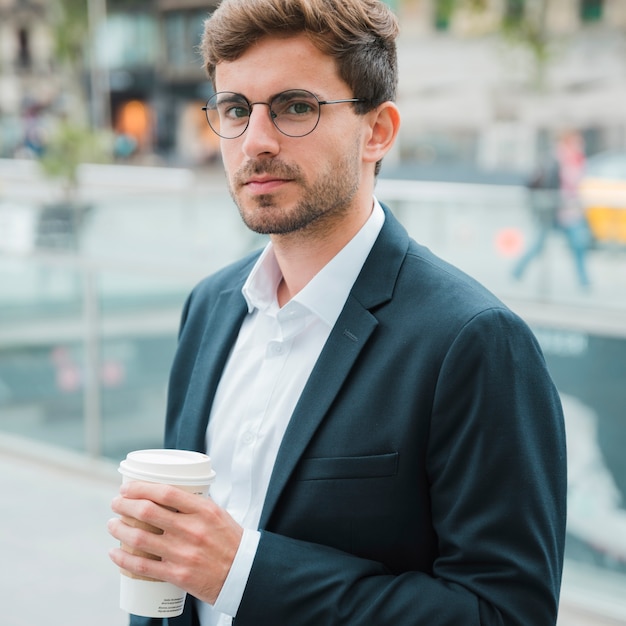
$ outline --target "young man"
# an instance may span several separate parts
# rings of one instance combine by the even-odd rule
[[[191,594],[182,617],[168,620],[171,626],[235,623],[239,626],[401,625],[408,626],[552,626],[556,623],[565,527],[565,445],[561,407],[538,346],[527,326],[482,286],[415,243],[373,195],[378,164],[392,146],[400,124],[395,104],[397,22],[379,0],[225,0],[207,22],[202,50],[216,94],[205,106],[209,123],[219,135],[230,190],[248,227],[271,236],[266,250],[218,272],[198,285],[186,303],[170,382],[165,445],[209,452],[218,475],[208,501],[162,486],[130,482],[112,505],[117,514],[138,518],[164,530],[160,536],[129,527],[117,518],[109,523],[110,532],[124,544],[162,557],[159,562],[113,549],[111,559],[126,570],[177,584]],[[162,621],[132,617],[131,624],[154,626]]]

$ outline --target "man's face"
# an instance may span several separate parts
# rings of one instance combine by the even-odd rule
[[[288,137],[279,131],[270,118],[268,105],[258,104],[253,107],[247,130],[239,138],[221,140],[222,155],[228,178],[231,193],[247,226],[258,233],[281,234],[336,227],[352,208],[363,177],[362,149],[365,126],[364,117],[356,115],[350,103],[321,106],[321,115],[317,129],[303,137]],[[287,39],[267,38],[252,46],[236,61],[219,63],[216,69],[216,90],[242,94],[251,102],[267,102],[277,94],[290,89],[303,89],[312,92],[321,100],[334,100],[354,97],[349,88],[339,77],[334,60],[321,52],[302,34]]]

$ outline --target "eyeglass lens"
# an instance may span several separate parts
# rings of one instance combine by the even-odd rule
[[[278,130],[287,136],[296,137],[304,136],[312,132],[317,125],[320,117],[320,102],[314,94],[304,90],[288,90],[277,95],[268,103],[250,103],[243,95],[232,92],[219,92],[213,95],[208,101],[205,109],[208,122],[215,133],[224,138],[236,138],[244,133],[248,125],[252,109],[257,104],[268,106],[271,119]]]

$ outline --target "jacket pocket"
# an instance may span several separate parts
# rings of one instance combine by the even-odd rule
[[[377,478],[396,476],[398,469],[399,452],[385,453],[387,454],[347,457],[306,458],[301,460],[295,479],[302,481],[323,480]]]

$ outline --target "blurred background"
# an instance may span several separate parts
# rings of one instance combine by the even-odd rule
[[[196,50],[204,20],[217,3],[205,0],[0,0],[0,484],[0,549],[11,566],[0,571],[0,592],[6,626],[85,624],[115,626],[126,622],[117,608],[117,573],[106,557],[108,504],[117,489],[116,464],[132,449],[161,446],[167,383],[182,303],[195,281],[265,242],[244,228],[226,189],[217,142],[200,109],[211,93]],[[388,2],[401,18],[399,106],[404,117],[399,142],[384,164],[376,190],[417,240],[479,279],[526,319],[539,338],[565,407],[569,451],[569,523],[560,626],[626,624],[626,191],[626,0],[396,0]],[[28,602],[24,581],[37,584],[44,601]],[[70,610],[64,605],[68,591],[78,598]]]

